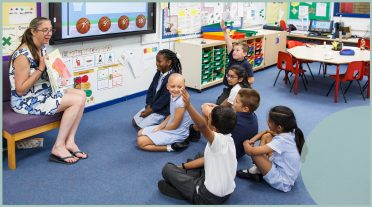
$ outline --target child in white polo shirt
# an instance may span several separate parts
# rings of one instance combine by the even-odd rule
[[[204,165],[204,170],[196,169],[198,166],[187,166],[187,163],[181,166],[177,166],[171,163],[167,163],[164,167],[162,173],[164,180],[158,181],[158,186],[161,193],[179,199],[185,199],[194,204],[221,204],[225,202],[233,192],[235,188],[235,184],[234,180],[236,175],[237,163],[234,141],[230,134],[236,123],[236,115],[232,108],[221,106],[216,106],[210,114],[207,124],[205,120],[195,109],[190,102],[190,97],[186,90],[183,90],[183,99],[186,109],[194,122],[198,127],[208,142],[204,152]],[[191,167],[194,170],[186,170]],[[201,168],[203,163],[199,163]]]

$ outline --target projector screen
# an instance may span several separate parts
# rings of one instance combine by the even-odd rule
[[[130,35],[151,33],[155,33],[155,17],[156,3],[140,2],[106,2],[80,2],[76,3],[68,2],[62,3],[49,3],[49,16],[56,31],[53,35],[50,44],[56,44],[70,42],[82,41],[103,38],[114,37],[126,35]]]

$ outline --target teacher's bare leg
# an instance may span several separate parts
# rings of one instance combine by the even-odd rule
[[[78,147],[75,142],[75,136],[85,108],[86,96],[85,92],[83,90],[73,89],[68,89],[67,93],[76,94],[76,95],[81,97],[81,102],[82,102],[80,110],[78,114],[76,114],[76,117],[74,122],[73,120],[73,124],[66,141],[66,147],[69,151],[73,152],[77,152],[80,151]],[[77,153],[74,155],[80,158],[85,158],[88,156],[85,154],[81,153]]]
[[[59,157],[64,157],[71,156],[71,154],[66,147],[66,141],[75,122],[77,114],[80,112],[81,108],[84,104],[81,100],[81,96],[73,93],[69,93],[68,91],[64,95],[62,99],[61,104],[58,108],[58,112],[60,112],[64,111],[63,114],[59,130],[56,141],[52,149],[52,154],[53,154]],[[79,159],[74,157],[75,158],[69,158],[64,161],[68,162],[75,162]]]

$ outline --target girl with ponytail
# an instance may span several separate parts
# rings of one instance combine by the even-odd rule
[[[49,157],[51,161],[67,164],[71,164],[75,163],[80,159],[85,159],[89,156],[80,150],[75,142],[75,135],[84,111],[86,98],[84,91],[71,88],[65,90],[61,89],[53,93],[49,79],[46,72],[45,58],[46,52],[45,45],[48,44],[54,30],[49,19],[42,17],[38,17],[32,20],[22,36],[20,44],[11,56],[9,72],[9,76],[11,87],[11,107],[16,113],[38,115],[53,115],[60,112],[63,112],[59,130],[56,140]]]
[[[270,110],[268,118],[268,124],[269,130],[261,132],[251,139],[244,142],[243,144],[246,153],[251,156],[254,166],[248,170],[237,170],[237,176],[243,178],[252,179],[257,181],[263,178],[266,182],[276,189],[286,192],[290,191],[300,173],[301,161],[300,157],[305,140],[302,132],[300,128],[298,128],[295,116],[292,110],[285,106],[275,106]],[[257,140],[261,140],[260,145],[255,147],[254,144]]]

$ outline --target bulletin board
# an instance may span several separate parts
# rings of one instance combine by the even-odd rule
[[[1,42],[2,42],[2,48],[3,60],[9,59],[9,57],[20,43],[20,38],[24,32],[28,27],[31,20],[36,17],[41,15],[40,7],[40,3],[30,2],[12,3],[8,2],[4,2],[2,6],[3,12],[2,16],[3,34]]]
[[[278,22],[281,20],[287,21],[288,13],[288,2],[268,2],[266,6],[266,11],[268,11],[266,15],[266,22],[269,24],[275,24],[273,23]]]
[[[196,2],[182,3],[175,3],[160,3],[161,11],[162,22],[161,27],[161,35],[162,39],[174,38],[193,37],[201,34],[201,27],[208,24],[219,23],[223,19],[226,21],[234,21],[234,27],[238,28],[242,28],[243,16],[244,16],[243,9],[243,3],[200,3]]]
[[[291,2],[289,6],[289,19],[302,19],[304,18],[312,20],[312,19],[319,20],[330,20],[330,2]]]
[[[161,3],[162,27],[162,39],[178,37],[193,35],[200,33],[201,23],[201,3],[194,2],[196,3]]]
[[[244,27],[258,26],[262,25],[266,23],[266,16],[265,12],[266,4],[265,2],[249,2],[245,3],[244,3],[242,9],[243,7],[244,13],[243,11],[244,16],[243,19],[243,23]]]

